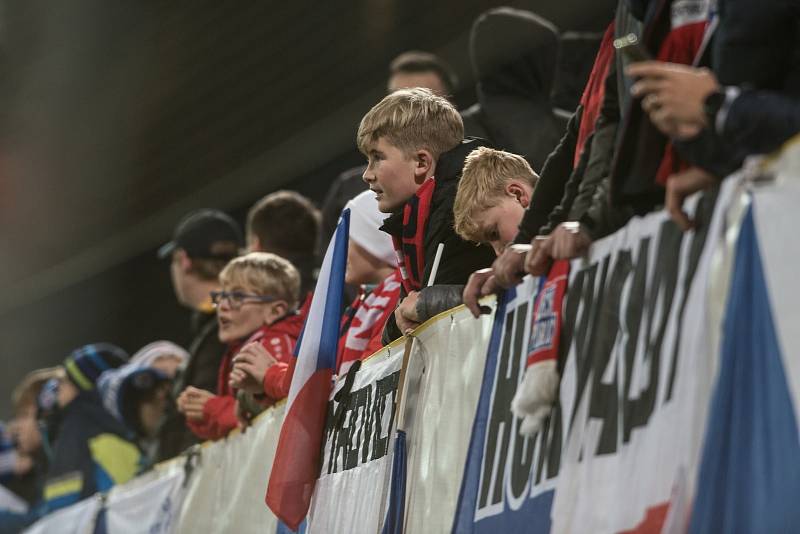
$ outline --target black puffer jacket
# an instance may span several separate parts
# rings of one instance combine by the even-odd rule
[[[424,311],[427,315],[419,318],[423,321],[461,303],[460,292],[451,287],[465,284],[472,273],[476,270],[490,266],[496,257],[493,251],[488,245],[476,245],[459,237],[454,230],[453,206],[465,159],[471,151],[481,146],[486,146],[486,142],[475,139],[467,139],[458,146],[440,156],[436,164],[435,175],[435,187],[431,201],[430,213],[424,233],[424,273],[421,280],[427,281],[430,275],[439,242],[444,244],[444,250],[435,281],[437,286],[452,286],[448,289],[425,288],[421,291],[419,299],[424,302],[417,306],[418,311]],[[401,236],[403,232],[403,209],[401,208],[385,220],[381,229],[393,236]],[[384,341],[388,342],[402,335],[391,315],[384,331]]]
[[[197,311],[192,318],[194,338],[189,348],[190,360],[185,370],[175,381],[173,392],[175,399],[188,385],[209,391],[216,391],[220,363],[227,348],[218,338],[218,328],[216,314]],[[167,411],[160,427],[157,461],[162,461],[176,456],[192,445],[196,444],[198,440],[186,425],[184,416],[178,412],[174,402],[168,404]]]

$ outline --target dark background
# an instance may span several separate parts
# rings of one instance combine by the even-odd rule
[[[484,10],[503,4],[529,9],[553,21],[562,31],[599,32],[611,21],[614,0],[532,0],[521,2],[384,0],[337,2],[180,2],[80,0],[57,2],[41,0],[0,0],[0,377],[0,417],[9,416],[11,388],[31,369],[59,363],[71,349],[88,342],[111,341],[132,352],[156,338],[188,343],[188,313],[174,302],[167,265],[155,259],[155,248],[169,239],[173,226],[184,213],[200,207],[221,208],[242,221],[249,205],[269,191],[290,187],[320,202],[334,176],[361,161],[353,142],[358,120],[385,92],[387,62],[403,50],[420,49],[439,53],[456,69],[462,84],[457,101],[462,108],[474,102],[467,46],[471,21]]]

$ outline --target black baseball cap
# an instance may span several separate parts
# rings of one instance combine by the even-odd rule
[[[184,249],[190,258],[207,259],[231,259],[237,256],[239,251],[245,245],[239,225],[230,216],[218,210],[202,209],[190,213],[183,218],[176,227],[172,241],[167,243],[160,247],[157,254],[159,258],[163,259],[171,255],[176,248]]]

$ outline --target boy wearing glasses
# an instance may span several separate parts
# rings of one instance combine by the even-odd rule
[[[236,399],[237,389],[243,388],[256,379],[229,382],[235,358],[241,352],[256,352],[262,357],[255,359],[255,375],[261,378],[257,388],[268,390],[260,399],[262,406],[271,404],[283,397],[269,395],[269,391],[279,393],[283,388],[281,383],[303,324],[303,318],[295,312],[299,295],[300,277],[298,271],[289,261],[270,253],[254,252],[232,260],[220,274],[221,291],[211,293],[216,306],[220,340],[229,346],[219,368],[216,394],[194,387],[187,387],[178,398],[178,408],[186,417],[189,428],[199,437],[205,439],[220,439],[238,425]],[[281,386],[267,389],[264,385],[268,383]]]

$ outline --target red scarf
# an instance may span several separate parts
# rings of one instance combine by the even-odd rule
[[[347,330],[340,338],[337,374],[344,374],[354,361],[361,360],[368,357],[381,348],[381,335],[387,319],[394,311],[400,298],[401,279],[397,269],[370,292],[366,294],[359,295],[351,306],[352,319],[347,326]]]
[[[567,288],[570,265],[569,260],[557,260],[552,266],[543,286],[537,296],[534,309],[532,330],[528,349],[527,368],[541,361],[558,359],[560,334],[563,317],[563,301]]]
[[[577,166],[587,139],[594,130],[600,113],[605,94],[605,82],[614,59],[614,50],[613,43],[615,26],[613,21],[607,28],[603,37],[588,80],[580,100],[583,109],[576,144],[573,166]]]
[[[435,187],[435,178],[428,178],[420,187],[412,198],[403,206],[403,228],[401,237],[392,236],[394,246],[402,278],[402,283],[406,292],[417,291],[423,287],[424,283],[422,279],[425,271],[425,257],[424,236],[430,212],[432,198]]]

